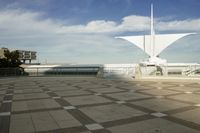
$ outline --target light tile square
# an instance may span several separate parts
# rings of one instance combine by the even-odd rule
[[[10,122],[10,124],[9,133],[31,133],[35,132],[34,126],[30,115],[29,113],[24,113],[26,114],[15,114],[11,115]]]
[[[104,122],[117,120],[124,119],[132,117],[145,115],[146,113],[143,112],[132,108],[127,106],[124,104],[111,104],[107,105],[95,106],[89,107],[85,107],[78,109],[82,112],[94,120],[99,123]]]
[[[127,103],[124,101],[116,101],[116,103],[121,104]]]
[[[182,112],[174,114],[172,116],[186,121],[191,122],[198,124],[200,123],[200,118],[199,111],[200,113],[200,108],[196,108],[194,109],[193,109]]]
[[[67,90],[63,91],[58,91],[54,92],[59,96],[61,96],[66,97],[64,96],[68,97],[66,96],[72,96],[83,95],[92,94],[90,92],[82,90]]]
[[[176,109],[186,107],[191,105],[184,103],[176,101],[170,100],[171,99],[159,98],[153,98],[155,99],[150,99],[138,101],[131,102],[132,104],[144,107],[150,109],[150,110],[154,110],[156,112],[161,112],[168,111]]]
[[[93,123],[95,124],[89,124],[84,126],[90,130],[94,130],[103,129],[105,128],[99,124]]]
[[[76,105],[74,106],[79,105],[85,105],[94,104],[103,103],[107,103],[111,101],[103,97],[94,95],[87,95],[89,96],[85,96],[71,97],[67,97],[63,99],[65,100],[71,104],[72,105]]]
[[[183,92],[191,91],[190,92],[200,91],[200,88],[198,87],[192,87],[186,86],[182,87],[177,86],[169,88],[172,90]]]
[[[194,103],[195,105],[195,103],[198,104],[200,103],[200,99],[198,94],[197,94],[191,93],[193,94],[183,94],[171,96],[168,96],[173,99],[182,101]]]
[[[96,97],[97,96],[103,95],[100,93],[95,93]]]
[[[74,106],[66,106],[62,107],[66,110],[70,110],[75,109],[77,108]]]
[[[180,124],[170,121],[160,118],[154,118],[156,119],[152,119],[136,122],[135,122],[127,124],[123,124],[118,126],[115,126],[107,128],[110,132],[115,133],[199,133],[199,130],[196,130]]]
[[[131,90],[128,92],[134,93],[135,91],[136,90]]]
[[[158,117],[163,117],[168,115],[163,113],[158,112],[156,113],[151,113],[151,115]]]
[[[119,92],[123,91],[123,90],[116,88],[111,88],[113,87],[109,88],[95,88],[91,90],[97,93],[106,93]]]
[[[200,104],[196,104],[193,106],[200,107]]]
[[[189,91],[187,91],[183,93],[187,94],[192,94],[194,92]]]
[[[163,96],[157,95],[159,96],[155,96],[155,98],[164,98],[164,96]]]
[[[60,99],[62,97],[51,97],[54,99]]]
[[[167,95],[176,94],[180,92],[169,90],[160,89],[162,90],[155,89],[151,89],[153,90],[148,90],[140,91],[151,95],[157,96],[155,95]]]
[[[158,90],[164,89],[161,87],[157,87]]]
[[[35,128],[36,132],[41,131],[45,131],[59,129],[59,125],[57,124],[55,120],[49,112],[45,111],[46,112],[35,112],[31,113],[31,117]]]
[[[121,101],[130,100],[134,100],[138,99],[149,98],[150,96],[138,93],[123,92],[121,93],[107,94],[107,96],[117,99]]]
[[[141,86],[141,84],[136,84],[136,86]]]
[[[65,110],[55,110],[53,111],[49,111],[49,112],[53,118],[59,126],[61,128],[66,128],[80,126],[82,125],[78,120],[73,117],[70,113]]]

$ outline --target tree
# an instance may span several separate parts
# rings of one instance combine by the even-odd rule
[[[18,59],[19,57],[19,52],[18,51],[14,51],[10,52],[9,50],[6,50],[4,53],[5,58],[0,59],[0,65],[1,69],[3,66],[4,68],[7,67],[18,67],[22,64],[20,60]]]

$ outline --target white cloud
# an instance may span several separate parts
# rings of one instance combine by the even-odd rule
[[[69,33],[67,32],[72,33],[102,33],[113,32],[113,28],[114,30],[116,26],[116,23],[112,21],[98,20],[93,21],[90,22],[86,25],[81,25],[69,26],[65,26],[61,27],[61,29],[56,32],[59,33],[67,33],[65,32]]]
[[[113,34],[125,32],[130,31],[143,31],[148,29],[148,24],[150,20],[148,17],[132,15],[133,16],[128,16],[123,18],[121,23],[117,24],[119,23],[112,21],[99,20],[95,20],[90,22],[86,25],[79,25],[67,26],[63,26],[59,31],[58,29],[58,33],[69,33],[67,32],[74,33],[108,33]]]
[[[64,26],[57,31],[57,33],[101,33],[116,34],[120,33],[129,32],[146,31],[150,29],[150,18],[145,16],[140,16],[132,15],[122,18],[122,23],[119,23],[112,21],[98,20],[92,21],[85,25],[78,25],[68,26]],[[171,21],[162,21],[163,19],[156,18],[155,23],[156,31],[178,31],[176,32],[183,31],[200,31],[200,19],[177,20]]]
[[[141,16],[131,15],[133,16],[128,16],[123,18],[123,20],[121,24],[119,24],[117,28],[121,29],[120,31],[124,32],[129,31],[144,31],[148,29],[149,29],[149,25],[150,19],[149,17]]]
[[[135,54],[138,52],[141,54],[139,49],[133,49],[136,47],[132,45],[128,45],[129,43],[125,41],[114,39],[113,36],[117,34],[122,34],[126,32],[130,32],[145,31],[149,29],[150,18],[145,16],[139,16],[133,15],[122,18],[121,22],[110,21],[104,20],[97,20],[91,21],[84,25],[63,25],[62,22],[51,20],[53,19],[42,19],[43,14],[36,12],[29,12],[21,10],[7,10],[3,11],[0,11],[0,47],[4,47],[35,50],[39,52],[39,56],[40,60],[48,58],[51,58],[52,61],[61,61],[59,60],[67,61],[71,61],[84,62],[83,58],[93,58],[93,64],[98,62],[97,58],[102,60],[102,62],[105,60],[109,60],[110,57],[105,57],[107,55],[112,56],[112,59],[113,60],[118,63],[123,63],[123,60],[127,61],[128,60],[132,62],[132,57],[135,55],[132,51],[136,51]],[[200,31],[200,19],[185,20],[175,21],[168,21],[166,22],[161,19],[156,19],[157,26],[157,30],[160,31],[176,30],[177,31]],[[96,58],[90,56],[91,55],[99,56]],[[120,57],[116,55],[120,53]],[[128,58],[124,56],[128,54]],[[103,55],[105,59],[101,59]]]
[[[1,36],[11,36],[16,37],[21,36],[19,37],[36,36],[43,34],[55,33],[59,27],[59,23],[56,23],[51,20],[52,19],[47,19],[43,20],[42,17],[43,14],[42,13],[32,12],[28,12],[21,10],[7,10],[5,11],[1,11],[0,14],[0,28],[3,32],[0,33]]]
[[[149,29],[150,18],[146,16],[141,16],[133,15],[122,18],[121,22],[110,21],[102,20],[94,20],[89,22],[85,25],[63,25],[57,21],[54,21],[50,19],[42,19],[42,13],[33,12],[29,12],[21,10],[7,10],[5,11],[0,11],[0,28],[7,33],[12,35],[13,34],[23,34],[23,32],[26,36],[28,32],[29,34],[28,35],[33,35],[33,33],[37,34],[38,32],[45,33],[67,33],[65,34],[72,33],[76,33],[80,34],[85,33],[103,33],[116,34],[126,32],[130,32],[145,31]],[[157,18],[155,24],[156,22],[156,30],[159,31],[166,31],[170,30],[177,31],[200,31],[200,19],[177,20],[172,21],[168,21],[166,22],[161,19]]]
[[[189,19],[187,20],[178,20],[167,22],[157,22],[157,26],[158,30],[163,31],[171,30],[176,31],[200,31],[200,19]]]

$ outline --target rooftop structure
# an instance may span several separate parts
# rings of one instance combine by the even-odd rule
[[[32,60],[36,60],[36,53],[38,52],[34,51],[20,50],[11,50],[12,51],[17,51],[19,54],[19,60],[21,60],[24,64],[26,61],[27,59],[29,61],[29,65],[30,64]],[[5,58],[4,54],[6,50],[9,50],[8,48],[1,48],[0,51],[0,58]]]
[[[15,50],[19,52],[19,59],[23,61],[24,64],[27,59],[29,61],[29,65],[30,64],[32,60],[36,60],[36,53],[38,52],[33,51],[19,50]]]
[[[152,64],[163,64],[167,62],[166,60],[159,58],[159,54],[166,48],[174,42],[181,38],[194,33],[190,33],[176,34],[155,34],[154,24],[153,15],[153,4],[151,4],[151,31],[150,35],[131,36],[125,36],[115,37],[118,38],[123,39],[128,41],[134,44],[141,49],[147,54],[149,55],[149,58],[147,62],[143,62],[141,63]]]

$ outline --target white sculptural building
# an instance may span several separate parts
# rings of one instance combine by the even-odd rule
[[[194,33],[175,34],[155,34],[154,26],[153,13],[153,4],[151,4],[151,33],[150,35],[132,36],[125,36],[117,37],[115,38],[120,38],[128,41],[134,44],[141,49],[147,54],[149,55],[149,59],[146,61],[141,63],[147,64],[151,64],[158,65],[167,63],[168,62],[164,59],[159,58],[159,54],[166,48],[174,42],[179,39],[183,37]]]

